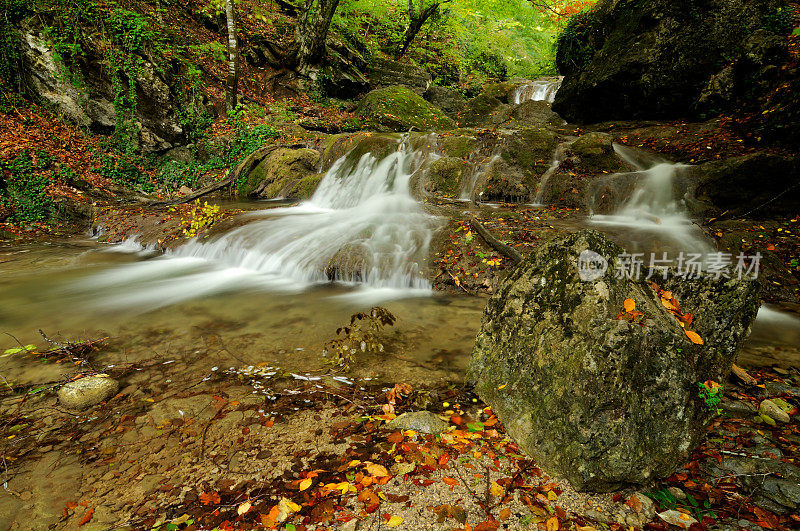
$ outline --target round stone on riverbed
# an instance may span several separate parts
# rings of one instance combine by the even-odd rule
[[[82,410],[97,404],[113,396],[117,393],[119,386],[118,381],[106,376],[88,376],[68,383],[61,387],[58,392],[59,403],[64,407],[71,409]]]

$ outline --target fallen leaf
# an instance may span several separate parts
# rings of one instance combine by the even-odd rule
[[[505,491],[496,481],[492,481],[489,489],[491,494],[496,497],[499,497],[504,495]]]
[[[549,531],[558,531],[560,528],[560,523],[557,517],[553,516],[553,517],[549,518],[546,523],[546,530]]]
[[[631,312],[635,309],[636,305],[635,301],[629,298],[624,300],[624,308],[626,312]]]
[[[385,525],[391,528],[396,527],[402,524],[403,522],[403,518],[399,516],[391,516]]]
[[[94,508],[89,508],[86,512],[83,517],[77,525],[82,526],[88,523],[92,520],[94,512]]]
[[[238,515],[242,515],[246,513],[251,509],[252,505],[250,501],[246,501],[244,502],[238,506],[237,511]]]
[[[703,345],[703,340],[698,334],[694,332],[689,330],[685,330],[686,335],[692,342],[696,344]]]
[[[384,477],[389,476],[389,472],[384,466],[377,464],[373,463],[369,463],[366,467],[367,472],[372,475],[376,477]]]
[[[300,483],[299,490],[302,491],[306,490],[312,485],[313,481],[311,478],[303,479]]]

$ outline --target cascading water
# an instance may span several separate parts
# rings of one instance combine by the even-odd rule
[[[409,185],[411,177],[424,161],[426,154],[411,148],[407,140],[401,140],[394,151],[381,159],[369,153],[354,161],[349,155],[339,159],[324,177],[311,199],[297,206],[258,211],[249,215],[261,218],[207,242],[193,241],[149,262],[133,264],[97,275],[84,281],[81,288],[127,287],[127,291],[113,295],[115,305],[159,306],[181,300],[249,286],[286,290],[302,289],[312,284],[333,279],[385,290],[416,293],[431,289],[421,270],[427,257],[430,242],[439,223],[438,218],[426,213],[411,195]]]
[[[564,77],[540,79],[521,86],[516,89],[513,94],[513,100],[516,105],[527,101],[542,101],[553,102],[556,94],[560,87]]]
[[[559,167],[566,157],[567,151],[574,140],[571,139],[558,145],[554,154],[553,160],[547,171],[542,176],[536,190],[536,194],[534,198],[534,202],[529,205],[531,206],[545,206],[544,201],[544,194],[550,180],[553,176],[558,171]]]
[[[459,199],[463,201],[472,201],[480,178],[485,174],[500,157],[499,153],[495,153],[479,164],[474,164],[471,173],[463,180],[460,192]]]
[[[610,175],[604,182],[628,184],[631,190],[626,200],[619,205],[613,214],[604,215],[595,213],[593,207],[589,222],[598,225],[626,228],[650,234],[657,233],[662,238],[672,241],[669,247],[690,252],[705,253],[713,251],[713,247],[703,233],[689,217],[685,202],[680,196],[678,178],[689,166],[667,162],[653,155],[615,144],[614,149],[621,158],[639,170],[631,173]],[[595,191],[595,196],[602,192]],[[599,200],[595,197],[595,204]]]

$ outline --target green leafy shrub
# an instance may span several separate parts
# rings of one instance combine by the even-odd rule
[[[775,11],[765,16],[763,22],[765,29],[779,35],[785,35],[792,31],[795,25],[794,16],[791,9],[785,6],[778,6]]]
[[[118,156],[112,156],[105,154],[99,154],[97,157],[103,166],[93,170],[93,171],[105,178],[109,179],[121,186],[145,192],[150,192],[154,190],[154,186],[140,168],[141,161],[131,154],[123,153]]]
[[[595,13],[589,11],[576,14],[570,18],[565,28],[558,37],[557,44],[556,62],[559,72],[563,75],[579,71],[586,67],[592,59],[597,51],[602,45],[602,31],[599,20]]]
[[[49,174],[44,170],[51,164],[49,154],[40,151],[35,161],[27,150],[23,150],[7,165],[3,164],[2,169],[6,177],[3,201],[13,209],[12,218],[17,221],[34,222],[48,222],[53,215],[53,202],[47,194],[46,189],[50,182]]]

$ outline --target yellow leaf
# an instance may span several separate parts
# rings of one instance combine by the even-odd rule
[[[381,465],[373,463],[369,463],[366,467],[367,472],[372,475],[376,477],[384,477],[389,476],[389,473],[385,467]]]
[[[313,481],[310,477],[301,481],[299,490],[302,491],[306,490],[312,485]]]
[[[629,298],[624,300],[624,308],[626,312],[631,312],[635,309],[636,305],[635,301]]]
[[[251,502],[249,501],[245,501],[245,502],[239,505],[237,509],[237,512],[240,516],[248,512],[252,506]]]
[[[557,496],[555,492],[551,490],[547,492],[547,497],[549,501],[555,501],[557,500]]]
[[[403,523],[403,518],[399,516],[393,516],[386,522],[386,526],[391,528],[396,527]]]
[[[696,344],[703,345],[703,340],[698,334],[694,332],[689,330],[685,330],[686,335],[692,342]]]
[[[507,386],[509,384],[505,383],[507,384],[503,384],[498,387],[498,390],[501,390]]]
[[[497,482],[493,481],[492,480],[490,487],[490,491],[493,496],[499,497],[504,495],[505,491]]]
[[[546,530],[549,531],[558,531],[560,528],[560,524],[557,516],[554,516],[547,520],[546,525]]]

